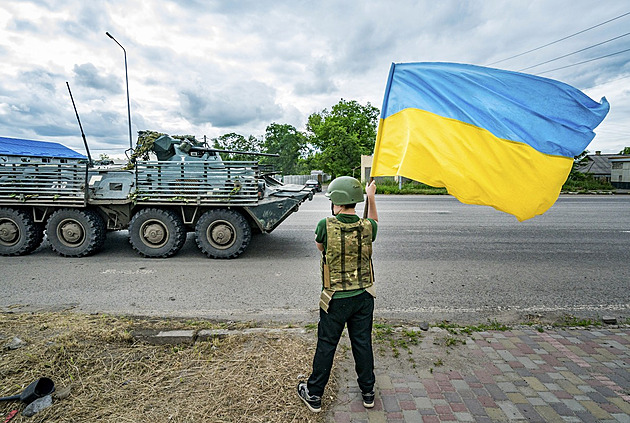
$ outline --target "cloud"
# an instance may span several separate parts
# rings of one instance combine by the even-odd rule
[[[64,132],[76,131],[74,113],[63,83],[72,77],[73,93],[87,133],[101,145],[128,145],[124,72],[120,48],[104,34],[109,30],[128,52],[133,129],[155,129],[215,137],[227,132],[261,134],[269,123],[290,123],[301,129],[308,115],[333,106],[341,97],[380,106],[390,62],[427,61],[451,61],[485,65],[548,43],[627,12],[624,2],[594,2],[587,0],[526,1],[487,0],[474,2],[457,0],[341,1],[246,0],[231,2],[218,0],[86,1],[76,0],[3,0],[0,4],[0,60],[3,64],[0,82],[0,135],[50,134],[53,141],[77,143],[76,135],[64,136]],[[627,134],[629,98],[616,90],[628,80],[606,84],[630,72],[630,53],[624,54],[543,75],[583,89],[603,85],[594,91],[610,98],[613,110],[605,123],[612,129],[594,142],[613,146],[592,148],[620,150],[620,133]],[[630,15],[588,32],[522,56],[499,63],[496,67],[518,70],[627,32]],[[531,74],[624,49],[630,37],[536,68]]]
[[[26,32],[37,33],[41,30],[36,23],[32,21],[24,19],[17,19],[10,22],[8,26],[9,29],[14,30],[20,32]]]
[[[306,95],[329,94],[335,92],[338,88],[333,79],[334,75],[334,72],[329,64],[323,59],[318,59],[310,66],[308,66],[307,70],[303,73],[301,78],[296,81],[294,90],[295,94],[302,96]]]
[[[282,108],[275,102],[275,90],[266,84],[256,81],[244,81],[244,82],[210,90],[200,87],[184,89],[179,95],[184,117],[196,125],[209,124],[218,128],[225,128],[236,127],[254,122],[270,122],[282,115]]]
[[[43,68],[34,68],[34,69],[27,71],[21,73],[20,78],[32,91],[37,92],[41,89],[47,91],[51,94],[55,94],[57,81],[60,77],[60,75]]]
[[[60,27],[69,35],[75,38],[83,39],[88,34],[105,32],[105,28],[109,26],[110,20],[108,14],[103,13],[103,5],[99,2],[91,2],[73,2],[72,6],[73,8],[72,15],[67,19],[60,22]]]
[[[102,75],[94,65],[90,63],[79,65],[75,65],[73,69],[75,80],[79,85],[97,90],[104,91],[111,94],[117,94],[123,91],[120,82],[120,78],[110,74],[108,75]]]

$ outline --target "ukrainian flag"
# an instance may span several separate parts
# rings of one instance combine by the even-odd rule
[[[526,74],[464,64],[446,63],[405,63],[392,64],[386,89],[375,148],[371,176],[402,176],[437,187],[446,187],[448,192],[464,203],[490,206],[513,215],[520,221],[542,214],[554,204],[572,167],[573,158],[583,152],[595,135],[593,131],[608,113],[609,105],[604,97],[600,104],[569,85],[553,80]]]

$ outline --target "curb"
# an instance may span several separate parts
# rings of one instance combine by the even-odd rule
[[[166,331],[140,329],[135,331],[131,334],[134,340],[148,343],[154,345],[191,345],[197,342],[205,342],[237,335],[246,336],[250,336],[262,334],[291,334],[300,335],[308,333],[306,329],[298,328],[273,329],[265,328],[251,328],[242,330],[214,329],[190,330],[164,330]]]

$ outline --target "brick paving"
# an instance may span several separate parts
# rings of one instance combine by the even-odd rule
[[[477,332],[466,338],[465,344],[439,350],[427,346],[411,349],[409,353],[401,352],[396,363],[391,355],[385,360],[376,352],[379,347],[375,344],[376,369],[375,407],[367,411],[362,405],[360,392],[357,387],[351,354],[341,361],[340,391],[335,404],[324,404],[327,421],[335,423],[416,422],[630,422],[630,328],[606,328],[547,330],[540,332],[528,328],[505,331]],[[436,350],[445,357],[443,364],[431,366],[421,360],[423,354],[436,354]],[[432,341],[423,337],[422,343],[427,344]]]

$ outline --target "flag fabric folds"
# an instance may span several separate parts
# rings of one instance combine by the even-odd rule
[[[456,63],[392,63],[385,93],[370,176],[402,176],[437,187],[446,187],[448,192],[464,203],[486,205],[514,215],[520,221],[542,214],[554,204],[571,169],[574,156],[581,154],[595,135],[593,131],[608,113],[609,105],[604,97],[599,104],[577,89],[558,81],[521,73]]]

